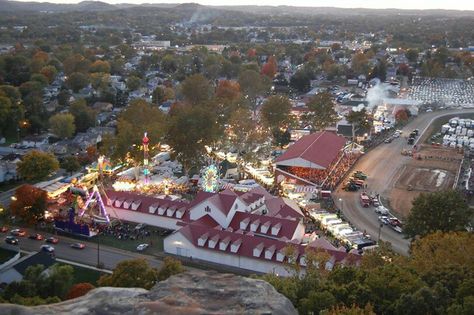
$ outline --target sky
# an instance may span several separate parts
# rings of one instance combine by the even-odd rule
[[[279,5],[302,6],[309,6],[316,7],[320,6],[348,8],[374,8],[379,9],[388,8],[411,9],[443,9],[466,10],[474,10],[474,1],[470,0],[395,0],[391,1],[377,0],[292,0],[261,0],[257,1],[253,0],[188,0],[166,0],[162,1],[144,0],[103,0],[103,2],[112,3],[131,3],[135,4],[146,3],[187,3],[192,2],[207,5],[270,5],[275,6]],[[45,2],[64,3],[77,3],[81,0],[22,0],[25,1]]]

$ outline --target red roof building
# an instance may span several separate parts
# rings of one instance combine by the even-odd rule
[[[293,182],[300,185],[315,186],[327,189],[332,189],[340,177],[340,169],[345,167],[350,159],[345,151],[346,143],[346,139],[329,131],[323,131],[307,135],[302,137],[285,152],[276,159],[275,177],[278,183],[285,181]]]

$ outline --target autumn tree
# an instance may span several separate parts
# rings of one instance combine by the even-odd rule
[[[262,66],[261,74],[265,75],[271,79],[273,79],[273,78],[277,72],[278,68],[278,65],[275,56],[271,56],[267,59],[269,60]]]
[[[234,81],[228,80],[221,80],[218,85],[217,89],[216,90],[216,96],[223,99],[230,100],[235,100],[239,99],[241,95],[240,92],[240,87],[239,83]]]
[[[408,112],[409,114],[408,110],[404,109],[399,109],[395,114],[395,120],[398,122],[402,122],[407,121],[409,117]]]
[[[338,115],[334,108],[334,103],[331,94],[326,92],[322,92],[317,94],[310,99],[307,105],[309,111],[304,117],[305,122],[311,125],[314,130],[323,130],[332,125],[336,123],[338,119]]]
[[[72,286],[69,291],[66,297],[66,299],[73,299],[79,297],[80,297],[86,294],[90,291],[96,288],[95,287],[95,286],[91,284],[86,282],[87,283],[78,283]]]
[[[72,173],[80,169],[82,167],[81,166],[77,157],[75,156],[67,156],[62,161],[61,160],[60,167],[72,175]]]
[[[188,77],[182,82],[180,89],[185,101],[193,106],[199,104],[203,103],[210,100],[212,95],[211,87],[207,79],[203,76],[199,74],[195,74]]]
[[[467,204],[464,198],[459,192],[452,190],[442,191],[426,194],[420,194],[413,202],[413,206],[408,216],[405,221],[403,230],[405,235],[410,238],[417,236],[424,236],[439,231],[443,232],[464,231],[473,218],[474,212]]]
[[[111,275],[102,275],[98,281],[99,286],[125,287],[151,289],[158,280],[158,271],[149,265],[148,261],[144,259],[140,258],[141,259],[126,260],[118,263]]]
[[[43,217],[44,212],[47,208],[47,192],[34,186],[30,185],[23,185],[16,189],[12,203],[11,202],[10,207],[12,214],[19,217],[24,221],[30,224],[36,223],[39,219]]]
[[[59,163],[57,159],[51,154],[35,150],[31,150],[33,151],[29,151],[17,165],[17,170],[20,176],[25,179],[29,181],[38,181],[43,180],[49,176],[53,172],[59,169]]]
[[[74,116],[69,113],[59,113],[49,118],[49,123],[52,133],[61,138],[69,138],[73,135],[75,131]]]
[[[165,86],[158,86],[158,88],[157,86],[153,92],[152,97],[152,99],[153,103],[158,105],[161,104],[166,101],[175,98],[173,89]]]
[[[89,71],[92,73],[110,73],[110,69],[111,69],[109,62],[100,60],[97,60],[90,65]]]
[[[358,53],[354,55],[353,54],[351,65],[351,67],[357,75],[361,74],[366,75],[368,74],[369,67],[367,55],[363,53]]]

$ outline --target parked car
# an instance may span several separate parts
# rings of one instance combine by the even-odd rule
[[[48,245],[44,244],[46,245],[41,245],[41,251],[43,251],[51,253],[55,251],[54,247],[50,245]]]
[[[4,233],[8,232],[9,228],[7,226],[3,226],[0,228],[0,232]]]
[[[378,218],[380,222],[381,222],[386,225],[390,224],[390,221],[388,217],[386,216],[379,216]]]
[[[142,251],[146,250],[149,246],[149,244],[145,244],[147,243],[138,245],[136,249],[138,250],[136,251]]]
[[[48,243],[57,244],[59,241],[59,239],[55,237],[49,237],[44,240]]]
[[[21,229],[14,229],[10,231],[10,234],[14,236],[24,236],[26,235],[26,231]]]
[[[27,237],[30,239],[39,240],[43,240],[43,236],[41,234],[35,233],[37,234],[32,234]]]
[[[18,243],[19,243],[17,238],[13,236],[8,236],[5,238],[5,242],[8,244],[14,245],[18,245]]]
[[[140,230],[146,227],[146,224],[145,223],[142,223],[138,224],[135,228],[135,230]]]
[[[80,249],[84,249],[86,247],[85,244],[81,243],[74,243],[70,245],[71,248]]]

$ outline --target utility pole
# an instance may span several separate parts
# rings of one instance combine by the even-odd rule
[[[377,243],[378,243],[380,242],[381,230],[383,227],[383,223],[380,223],[378,231],[378,236]]]

